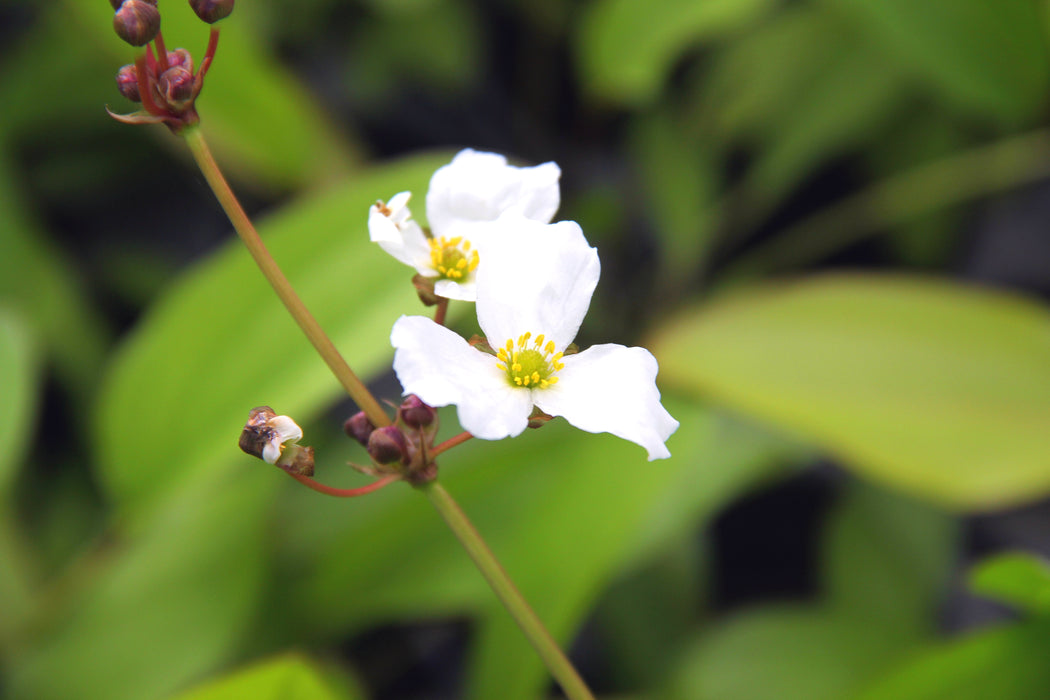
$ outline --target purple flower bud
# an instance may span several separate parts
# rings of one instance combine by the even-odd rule
[[[375,429],[374,425],[363,411],[356,414],[344,422],[344,432],[350,437],[356,440],[362,445],[366,447],[368,446],[370,436]]]
[[[117,10],[114,16],[114,28],[117,34],[125,41],[134,46],[143,46],[155,38],[160,29],[161,17],[156,5],[148,0],[124,0]]]
[[[134,65],[129,64],[122,67],[118,72],[116,79],[118,89],[123,96],[129,100],[135,102],[140,102],[141,98],[139,90],[136,69]]]
[[[234,0],[189,0],[189,4],[198,17],[205,22],[210,24],[222,19],[231,14],[234,6]]]
[[[181,110],[191,103],[195,96],[195,82],[193,74],[188,70],[180,66],[170,68],[162,74],[159,81],[159,88],[166,102],[177,110]]]
[[[415,395],[409,395],[400,406],[399,410],[399,414],[402,420],[407,426],[418,429],[429,426],[433,423],[437,415],[437,411],[426,404]]]
[[[404,434],[395,426],[390,425],[374,430],[368,438],[367,450],[371,458],[378,464],[384,465],[401,464],[407,462],[408,446]]]
[[[181,67],[191,72],[193,71],[193,61],[189,51],[183,48],[178,48],[167,53],[167,58],[169,67]]]

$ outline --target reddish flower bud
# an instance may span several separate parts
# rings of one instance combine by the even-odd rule
[[[384,465],[401,464],[407,462],[408,446],[404,434],[395,426],[390,425],[374,430],[368,438],[367,450],[370,456],[376,463]]]
[[[437,416],[437,410],[422,402],[416,395],[409,395],[400,406],[399,413],[402,421],[409,427],[418,429],[429,426],[433,423]]]
[[[192,72],[193,70],[193,61],[189,51],[183,48],[178,48],[167,53],[167,58],[169,67],[180,67]]]
[[[363,411],[356,414],[344,422],[344,432],[350,437],[356,440],[362,445],[366,447],[368,446],[370,436],[375,429],[374,425]]]
[[[135,102],[140,102],[141,98],[139,90],[136,69],[134,65],[129,64],[122,67],[118,72],[116,79],[118,89],[123,96],[129,100]]]
[[[234,0],[189,0],[189,4],[198,17],[205,22],[210,24],[222,19],[231,14],[234,6]]]
[[[188,70],[180,66],[176,66],[168,69],[161,75],[158,86],[166,102],[177,110],[181,110],[191,103],[195,96],[195,82],[193,74]]]
[[[134,46],[143,46],[155,38],[160,29],[161,17],[155,3],[148,0],[125,0],[116,11],[114,18],[114,28],[117,34],[125,41]]]

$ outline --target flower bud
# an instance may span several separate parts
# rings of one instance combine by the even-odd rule
[[[114,18],[114,28],[117,34],[125,41],[133,46],[143,46],[155,38],[160,29],[161,17],[156,5],[148,0],[125,0],[116,11]]]
[[[363,411],[356,414],[344,422],[343,430],[350,437],[356,440],[362,445],[366,447],[368,446],[370,436],[375,429],[374,425]]]
[[[210,24],[222,19],[231,14],[234,6],[234,0],[189,0],[189,4],[198,17],[205,22]]]
[[[188,50],[181,47],[167,53],[167,58],[169,67],[180,67],[192,72],[193,70],[193,62],[192,57]]]
[[[399,408],[399,415],[404,424],[412,428],[418,429],[429,426],[433,423],[437,415],[437,410],[424,403],[414,394],[408,396],[404,401]]]
[[[407,462],[408,446],[404,434],[395,426],[391,425],[374,430],[368,438],[367,450],[370,456],[376,463],[384,465],[401,464]]]
[[[160,77],[159,88],[167,104],[179,111],[192,103],[195,96],[195,80],[193,74],[188,70],[180,66],[167,69]]]
[[[286,449],[285,443],[295,443],[302,438],[302,430],[289,416],[276,415],[272,408],[264,405],[251,410],[239,440],[239,447],[245,452],[272,464],[276,464]]]
[[[138,85],[137,73],[134,65],[129,64],[122,67],[118,72],[116,79],[118,89],[123,96],[129,100],[135,102],[140,102],[141,98]]]

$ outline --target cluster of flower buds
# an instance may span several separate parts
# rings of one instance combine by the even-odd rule
[[[344,422],[344,432],[365,447],[372,461],[372,466],[353,465],[360,471],[373,475],[400,474],[409,482],[420,483],[433,479],[436,475],[436,468],[430,456],[438,427],[437,411],[413,395],[409,395],[399,407],[392,425],[376,428],[362,411]]]
[[[117,120],[130,124],[163,123],[176,132],[199,121],[194,102],[203,88],[204,79],[215,55],[219,35],[217,27],[212,27],[209,41],[204,58],[195,72],[192,58],[186,49],[167,50],[160,28],[161,18],[156,0],[110,0],[115,10],[114,28],[119,37],[134,47],[146,47],[134,63],[123,66],[118,72],[116,78],[119,91],[128,99],[142,104],[143,110],[132,114],[120,115],[109,112]],[[190,5],[201,20],[211,24],[229,15],[233,11],[234,0],[190,0]]]

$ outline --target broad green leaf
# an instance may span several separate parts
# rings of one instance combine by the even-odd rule
[[[33,442],[32,427],[38,397],[39,373],[39,362],[35,345],[28,329],[18,314],[0,304],[0,395],[0,444],[5,446],[0,455],[0,504],[8,502],[22,457]]]
[[[970,574],[970,585],[973,591],[980,595],[1000,601],[1026,612],[1044,615],[1050,614],[1050,564],[1044,558],[1029,554],[1017,552],[999,555],[980,562]]]
[[[297,655],[285,655],[254,664],[176,696],[171,700],[244,700],[250,698],[254,700],[349,700],[362,695],[337,691],[310,661]]]
[[[976,633],[960,640],[945,643],[909,662],[858,696],[858,700],[1029,700],[1044,697],[1050,684],[1050,665],[1046,661],[1050,652],[1050,622],[1041,620],[1025,624],[1011,625]]]
[[[59,700],[90,695],[137,700],[150,700],[167,695],[231,659],[259,605],[270,532],[261,519],[271,505],[276,484],[270,472],[246,470],[211,490],[187,490],[169,501],[141,533],[125,545],[114,543],[111,550],[94,552],[94,567],[80,568],[79,574],[96,575],[48,611],[55,622],[12,659],[7,673],[12,698]]]
[[[921,641],[935,631],[937,609],[957,556],[958,527],[955,519],[938,510],[900,495],[855,482],[834,507],[825,530],[823,549],[823,590],[827,592],[829,608],[865,621],[864,626],[868,633],[895,640],[901,646]]]
[[[19,187],[20,180],[5,148],[0,148],[0,231],[0,298],[5,306],[15,310],[25,319],[31,319],[43,350],[55,365],[60,378],[68,385],[84,394],[94,381],[103,357],[104,341],[101,319],[87,302],[83,291],[77,283],[71,266],[61,252],[47,240],[38,223],[26,208]]]
[[[180,484],[200,479],[216,479],[249,459],[237,450],[237,440],[251,407],[265,404],[306,423],[342,393],[340,387],[281,305],[241,244],[234,239],[225,249],[186,274],[148,313],[131,338],[125,343],[107,374],[97,410],[97,460],[103,485],[122,507],[138,507]],[[410,282],[413,271],[392,259],[367,238],[368,206],[405,189],[416,191],[419,212],[431,173],[449,159],[445,156],[425,156],[375,169],[293,204],[263,221],[260,229],[271,252],[314,315],[361,377],[367,377],[383,368],[391,356],[388,331],[399,314],[423,311]]]
[[[706,261],[719,221],[719,210],[716,200],[720,177],[711,145],[697,143],[681,120],[667,110],[636,118],[631,139],[631,150],[642,177],[642,186],[648,202],[647,211],[652,212],[663,246],[663,266],[669,270],[668,275],[678,281],[691,278],[706,267]]]
[[[1045,103],[1045,93],[1050,76],[1043,16],[1037,4],[1026,0],[922,0],[825,0],[825,4],[841,10],[843,15],[851,18],[858,29],[867,33],[879,43],[899,68],[910,71],[946,98],[979,114],[1012,123],[1028,119]]]
[[[666,689],[659,697],[669,700],[838,700],[849,696],[856,686],[879,671],[887,655],[894,652],[893,641],[870,633],[860,621],[817,609],[785,605],[765,608],[740,615],[706,635],[683,652],[678,659],[679,668],[670,678]]]
[[[774,19],[719,53],[700,101],[703,109],[714,113],[719,133],[738,134],[753,143],[758,155],[748,178],[748,193],[765,212],[822,161],[866,142],[899,106],[903,86],[899,72],[886,68],[876,47],[835,14],[817,5],[797,5],[778,14]]]
[[[641,3],[630,0],[602,0],[592,4],[582,22],[578,60],[584,84],[589,92],[598,97],[626,104],[639,104],[651,101],[662,89],[665,76],[681,53],[692,46],[730,34],[760,17],[774,4],[774,0],[707,0],[701,3],[690,0],[663,0]]]
[[[1050,454],[1046,449],[1044,429],[1050,419],[1050,315],[1041,306],[1016,296],[931,279],[858,275],[827,277],[761,286],[700,308],[667,324],[654,345],[665,385],[703,394],[822,445],[865,476],[921,497],[958,508],[989,509],[1031,500],[1050,492]]]
[[[312,183],[322,183],[348,171],[357,159],[345,135],[340,133],[296,77],[280,65],[253,28],[263,8],[244,2],[222,24],[218,51],[197,106],[203,126],[220,160],[243,182],[254,182],[270,188],[290,188]],[[72,46],[109,56],[113,64],[108,91],[98,94],[99,110],[106,102],[114,112],[134,112],[139,106],[122,99],[110,82],[121,64],[133,62],[135,52],[112,32],[112,7],[106,3],[70,0],[60,3],[64,21],[77,29],[78,40]],[[197,64],[202,60],[208,40],[208,26],[200,21],[185,2],[162,5],[162,31],[169,50],[180,46],[189,49]]]
[[[745,449],[731,458],[739,432],[724,430],[700,407],[669,400],[668,408],[684,425],[669,442],[672,459],[647,463],[640,447],[610,436],[586,434],[558,420],[514,439],[497,442],[472,441],[442,457],[442,480],[467,513],[537,612],[561,641],[569,640],[576,625],[614,572],[647,556],[639,546],[660,547],[775,466],[765,451]],[[296,590],[292,604],[271,605],[288,615],[282,623],[304,634],[324,634],[399,619],[470,613],[484,615],[477,668],[472,684],[478,697],[509,697],[533,696],[546,680],[546,671],[438,516],[421,496],[396,486],[345,507],[300,489],[290,491],[285,521],[296,525],[284,529],[284,571],[307,571],[310,575],[276,582],[275,591]],[[336,482],[336,476],[322,475],[321,480]]]

